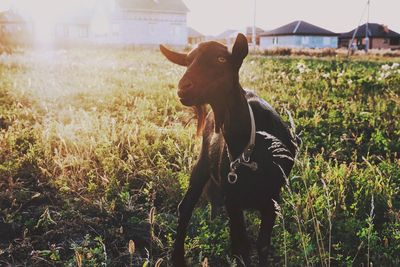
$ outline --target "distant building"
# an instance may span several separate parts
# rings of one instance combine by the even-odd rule
[[[10,48],[22,45],[27,44],[32,42],[34,31],[34,26],[32,22],[25,19],[13,10],[7,10],[9,11],[0,12],[0,54],[2,49],[3,48],[7,48],[7,52],[11,52]]]
[[[202,34],[194,29],[190,27],[188,27],[188,44],[193,45],[206,41],[206,36]]]
[[[215,37],[215,40],[224,44],[228,46],[234,45],[233,44],[238,34],[239,33],[243,33],[246,37],[248,41],[248,43],[252,43],[252,32],[253,28],[254,27],[250,26],[240,30],[236,30],[230,29],[223,32]],[[264,30],[258,27],[255,28],[256,38],[256,45],[259,45],[260,35],[265,32]]]
[[[311,24],[304,21],[295,21],[288,24],[275,29],[264,33],[260,35],[260,48],[265,49],[277,47],[300,48],[337,48],[338,44],[338,34],[322,28]]]
[[[98,1],[93,8],[84,10],[77,10],[71,15],[69,14],[59,18],[53,28],[47,33],[37,32],[38,36],[48,34],[48,41],[54,40],[60,43],[83,43],[88,42],[116,44],[151,45],[157,45],[161,43],[172,45],[185,46],[188,41],[187,16],[188,9],[182,0],[113,0],[112,8],[110,8],[110,3],[105,1]],[[15,13],[11,11],[8,13],[0,13],[0,30],[15,31],[30,27],[33,32],[33,22],[28,23],[16,17]]]
[[[230,29],[223,32],[215,37],[215,41],[217,41],[228,46],[228,47],[232,45],[233,44],[235,40],[237,35],[239,32],[238,30],[234,30]]]
[[[246,36],[247,37],[248,43],[252,43],[253,31],[253,27],[251,26],[248,27],[247,26],[244,32],[244,33]],[[260,35],[266,32],[262,29],[258,27],[255,27],[256,43],[256,45],[259,45],[260,43]]]
[[[71,42],[87,42],[92,40],[93,34],[90,28],[91,28],[93,13],[87,10],[84,10],[77,12],[72,16],[67,16],[59,18],[55,26],[54,36],[57,41],[66,42],[70,41]]]
[[[119,43],[130,44],[158,44],[163,43],[173,45],[186,45],[188,40],[187,21],[187,13],[189,10],[181,0],[116,0],[115,12],[113,15],[111,28],[115,37],[110,39]]]
[[[369,49],[400,49],[400,34],[391,30],[385,25],[380,24],[376,23],[368,23],[368,31],[369,45]],[[358,28],[348,32],[340,34],[339,39],[339,46],[348,48],[353,36],[355,31],[357,30],[353,44],[355,46],[359,49],[364,49],[366,42],[366,38],[365,40],[367,34],[366,29],[367,27],[365,23]]]
[[[26,20],[16,12],[12,10],[6,10],[8,11],[0,12],[0,32],[5,33],[13,33],[11,34],[20,33],[33,33],[34,29],[34,28],[32,23]]]

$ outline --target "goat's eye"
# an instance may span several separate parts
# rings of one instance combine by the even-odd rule
[[[218,62],[223,63],[227,62],[226,61],[226,58],[222,57],[218,57]]]

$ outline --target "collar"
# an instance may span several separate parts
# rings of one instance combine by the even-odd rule
[[[230,152],[228,146],[227,148],[227,152],[230,163],[230,171],[228,174],[227,179],[228,177],[228,182],[232,184],[236,183],[238,177],[236,173],[237,168],[242,165],[248,167],[253,171],[256,171],[258,167],[256,162],[251,162],[251,155],[255,146],[256,128],[254,116],[252,109],[249,103],[247,102],[249,110],[250,117],[251,127],[250,139],[243,152],[234,160]]]

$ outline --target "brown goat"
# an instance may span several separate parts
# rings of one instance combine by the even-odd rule
[[[252,92],[242,88],[239,82],[239,70],[248,52],[248,44],[245,36],[240,33],[237,37],[231,52],[222,44],[215,42],[204,42],[187,54],[174,52],[161,45],[159,50],[172,62],[188,68],[179,83],[178,95],[182,104],[186,106],[195,106],[198,114],[198,130],[202,130],[203,141],[200,156],[192,171],[188,189],[178,208],[179,216],[177,232],[172,255],[173,266],[186,266],[184,258],[184,242],[189,221],[196,203],[203,191],[212,205],[212,215],[215,215],[219,206],[225,205],[230,221],[231,248],[233,255],[239,259],[239,266],[250,265],[250,247],[246,234],[243,209],[259,210],[261,214],[261,223],[257,245],[259,257],[259,266],[266,266],[272,230],[276,216],[273,200],[278,200],[281,188],[292,168],[297,146],[295,136],[271,106]],[[205,107],[208,103],[212,110],[205,119]]]

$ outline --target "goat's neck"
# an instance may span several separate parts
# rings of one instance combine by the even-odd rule
[[[214,112],[218,112],[220,116],[219,117],[223,120],[222,129],[222,133],[227,144],[229,151],[234,158],[236,158],[242,153],[249,142],[251,133],[251,122],[249,110],[247,100],[246,100],[244,91],[240,85],[241,84],[237,84],[237,88],[234,88],[233,93],[226,97],[226,101],[224,106],[220,107],[218,111],[213,108]]]

